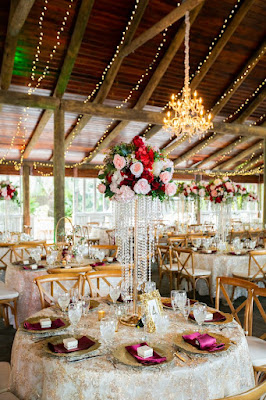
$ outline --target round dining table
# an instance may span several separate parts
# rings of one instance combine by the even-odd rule
[[[211,287],[212,297],[216,297],[216,278],[219,276],[233,276],[233,273],[240,272],[248,272],[249,257],[248,253],[241,255],[236,255],[228,253],[225,254],[217,252],[208,254],[200,251],[194,251],[194,265],[195,269],[200,269],[204,270],[211,271]],[[200,295],[204,296],[209,294],[208,289],[206,282],[200,281],[197,284],[197,289]],[[241,296],[246,296],[246,290],[241,288],[236,288],[234,295],[234,299],[235,299]],[[184,262],[188,254],[181,254],[181,258]],[[261,261],[266,264],[266,256],[261,256]]]
[[[81,356],[76,354],[74,358],[60,357],[48,351],[48,344],[53,338],[27,332],[20,328],[17,332],[13,344],[11,362],[11,391],[22,400],[69,400],[91,399],[96,400],[137,400],[141,399],[150,400],[213,400],[245,391],[254,386],[254,376],[246,340],[242,329],[234,320],[227,324],[203,326],[205,332],[222,335],[230,339],[230,346],[227,350],[205,354],[189,354],[184,351],[179,352],[177,356],[170,357],[165,363],[152,366],[139,365],[133,366],[113,354],[118,347],[144,342],[144,333],[142,328],[130,327],[120,324],[113,340],[108,344],[102,343],[98,349],[91,353]],[[146,341],[150,346],[159,345],[167,347],[172,356],[177,350],[175,345],[176,339],[185,332],[197,332],[197,326],[194,322],[186,321],[170,309],[165,311],[169,315],[170,323],[167,333],[161,334],[156,333],[148,334]],[[75,334],[88,335],[94,339],[102,342],[100,334],[100,323],[98,319],[98,309],[104,309],[107,316],[113,316],[116,305],[108,305],[103,303],[83,317],[75,328]],[[54,307],[39,312],[35,316],[50,316],[62,317],[61,311]],[[60,331],[60,335],[67,334],[73,336],[74,327],[70,326]]]

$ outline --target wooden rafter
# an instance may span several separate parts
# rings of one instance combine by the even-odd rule
[[[61,71],[57,81],[56,87],[53,96],[56,97],[62,97],[65,91],[77,56],[79,51],[80,47],[86,28],[88,21],[94,2],[94,0],[83,0],[80,6],[74,28]],[[40,119],[32,134],[30,139],[26,146],[24,153],[24,158],[27,158],[32,150],[35,146],[39,139],[46,125],[50,119],[53,113],[49,110],[45,110],[42,114]]]
[[[123,60],[123,57],[121,53],[124,47],[128,45],[132,40],[141,20],[147,6],[149,0],[140,0],[135,16],[125,36],[124,43],[120,52],[112,64],[107,73],[103,83],[100,88],[92,104],[101,104],[106,99],[121,65]],[[78,135],[87,124],[91,118],[91,115],[83,115],[80,120],[78,125],[74,128],[72,130],[66,138],[65,141],[65,150],[66,150],[75,137]],[[79,110],[78,113],[83,114]]]
[[[183,22],[181,26],[178,30],[170,44],[164,56],[158,65],[141,95],[133,109],[136,110],[141,110],[146,105],[160,81],[173,59],[176,53],[180,47],[184,39],[185,31],[185,23]],[[111,142],[127,125],[126,121],[122,121],[113,129],[97,148],[97,149],[90,158],[90,162],[102,149],[109,147],[108,146]],[[203,1],[199,6],[194,9],[191,14],[191,24],[193,24],[201,9],[203,5]],[[148,140],[153,134],[156,134],[162,127],[154,127],[149,130],[145,136]]]
[[[17,106],[23,106],[33,108],[45,109],[49,109],[53,110],[57,108],[60,104],[60,99],[52,97],[33,94],[29,96],[29,95],[24,93],[13,91],[8,91],[0,90],[0,103],[12,105]]]
[[[2,63],[1,70],[1,88],[6,91],[9,87],[12,79],[12,75],[14,64],[14,60],[16,51],[18,36],[21,29],[24,24],[27,17],[34,3],[34,0],[12,0],[11,3],[10,12],[7,31],[5,43]]]
[[[214,116],[219,114],[219,113],[238,89],[240,86],[249,75],[254,68],[257,64],[263,57],[265,53],[266,49],[266,40],[264,40],[260,47],[257,50],[249,59],[242,68],[238,75],[234,79],[232,83],[224,92],[227,95],[219,99],[214,106],[211,111]]]
[[[241,168],[241,170],[246,171],[250,170],[252,168],[256,167],[256,166],[259,162],[262,163],[263,163],[264,159],[263,161],[263,152],[256,157],[251,160]]]
[[[166,16],[160,20],[160,21],[144,32],[142,34],[132,41],[132,43],[125,47],[122,51],[122,56],[126,56],[134,51],[145,43],[150,40],[165,29],[183,17],[187,11],[190,11],[199,5],[203,0],[186,0],[180,6],[176,8]]]
[[[213,48],[211,53],[208,58],[203,64],[200,70],[191,81],[190,86],[192,93],[196,90],[198,86],[204,78],[214,63],[221,52],[224,48],[247,13],[255,0],[245,0],[229,25],[226,29],[221,39],[217,42]],[[177,146],[172,145],[171,151],[173,151]],[[216,114],[212,113],[214,117],[214,115]]]
[[[250,104],[248,105],[237,119],[238,124],[239,123],[243,123],[247,118],[253,114],[253,113],[264,100],[265,100],[266,96],[266,87],[264,87]]]

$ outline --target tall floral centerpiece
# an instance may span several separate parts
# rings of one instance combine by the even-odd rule
[[[8,205],[10,201],[17,202],[15,203],[19,204],[17,187],[13,185],[10,181],[1,181],[0,184],[0,200],[4,201],[5,205],[4,222],[4,231],[7,232],[8,230]]]
[[[133,299],[133,311],[132,324],[135,324],[137,291],[143,289],[144,284],[151,279],[151,264],[154,256],[155,242],[155,229],[161,209],[161,202],[176,194],[176,184],[172,181],[174,168],[173,163],[160,152],[158,148],[147,145],[144,138],[137,136],[129,143],[122,143],[111,148],[104,161],[104,167],[99,173],[99,178],[101,182],[98,186],[98,190],[115,203],[115,218],[116,240],[118,247],[118,258],[123,267],[123,295],[129,299]]]

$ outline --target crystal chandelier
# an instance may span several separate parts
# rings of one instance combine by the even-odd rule
[[[193,99],[191,96],[191,90],[189,84],[189,33],[190,29],[189,12],[186,12],[185,17],[185,24],[186,28],[185,33],[185,58],[184,62],[185,68],[185,73],[184,86],[181,100],[177,100],[175,94],[172,94],[171,99],[169,102],[169,106],[172,111],[168,111],[167,115],[164,119],[164,128],[171,133],[171,136],[177,136],[187,134],[190,140],[194,136],[201,138],[205,132],[213,127],[211,120],[211,114],[209,114],[207,118],[204,112],[204,107],[202,103],[202,98],[197,99],[197,93],[195,90]]]

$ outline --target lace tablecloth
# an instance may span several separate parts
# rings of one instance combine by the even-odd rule
[[[22,400],[85,400],[89,399],[98,400],[137,400],[141,399],[150,400],[211,400],[242,392],[254,386],[254,380],[252,366],[249,356],[247,344],[241,328],[235,321],[225,327],[217,326],[208,327],[210,332],[221,333],[235,342],[225,353],[213,353],[206,356],[194,356],[190,360],[182,353],[187,361],[183,362],[176,357],[169,364],[153,367],[132,367],[119,363],[110,354],[110,350],[104,344],[97,350],[102,356],[76,362],[71,362],[48,355],[45,351],[46,341],[33,342],[34,335],[19,330],[15,337],[12,352],[11,390]],[[160,341],[172,348],[174,353],[173,341],[176,334],[187,330],[192,331],[196,330],[196,325],[191,322],[186,322],[171,311],[167,310],[171,320],[171,325],[168,334],[161,337],[155,333],[151,335],[148,341],[151,345]],[[121,344],[128,344],[144,340],[142,329],[132,328],[119,325],[119,329],[112,343],[112,349]],[[88,334],[99,340],[100,336],[97,308],[87,316],[82,318],[77,328],[79,333]],[[47,309],[37,313],[41,315],[52,315],[53,309]],[[113,313],[113,306],[102,305],[106,310],[107,314]],[[70,326],[65,332],[73,331]]]
[[[223,254],[218,253],[212,254],[207,254],[195,252],[194,257],[194,263],[195,268],[211,271],[212,275],[211,281],[212,297],[216,297],[216,278],[219,276],[232,276],[233,272],[244,271],[248,272],[248,264],[249,256],[245,255],[237,256],[239,255]],[[197,289],[201,295],[208,295],[208,290],[207,285],[204,281],[200,281],[197,285]],[[238,288],[235,291],[234,297],[235,299],[241,296],[246,296],[246,290]],[[266,256],[261,257],[264,263],[266,262]],[[180,256],[185,260],[187,254]]]

